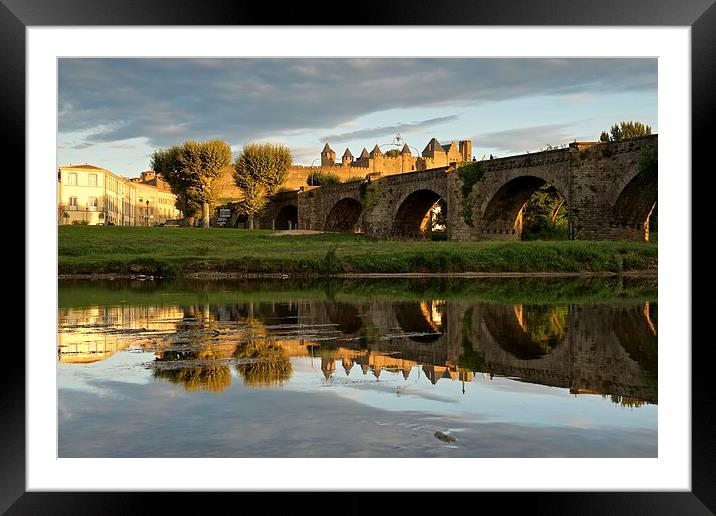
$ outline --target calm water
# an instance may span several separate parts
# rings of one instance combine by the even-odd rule
[[[432,279],[383,281],[129,282],[108,281],[60,282],[58,320],[59,457],[657,457],[657,321],[656,280]]]

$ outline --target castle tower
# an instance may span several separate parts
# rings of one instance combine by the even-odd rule
[[[471,161],[472,159],[472,144],[471,140],[460,140],[459,143],[459,150],[462,162]]]
[[[363,148],[363,149],[359,157],[359,159],[368,159],[370,155],[369,154],[366,148]]]
[[[425,148],[422,152],[422,157],[427,157],[434,158],[436,153],[437,152],[441,153],[445,153],[445,151],[436,138],[432,138]]]
[[[462,162],[459,152],[457,144],[454,140],[449,145],[443,145],[443,149],[445,150],[446,156],[446,164],[456,163],[457,162]]]
[[[322,152],[321,153],[321,166],[335,166],[336,157],[336,153],[330,147],[328,143],[326,143]]]
[[[400,152],[401,162],[401,172],[405,172],[409,171],[414,170],[415,166],[415,161],[412,156],[409,148],[406,142]]]
[[[353,161],[353,156],[348,148],[347,147],[342,157],[342,165],[345,167],[351,166],[351,165]]]
[[[368,161],[370,169],[374,172],[382,171],[383,158],[383,154],[380,149],[378,145],[376,144],[373,150],[370,152]]]

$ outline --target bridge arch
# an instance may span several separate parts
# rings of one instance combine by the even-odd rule
[[[324,231],[339,232],[360,232],[361,228],[361,215],[363,212],[363,206],[359,201],[351,197],[344,197],[335,203],[326,217],[326,221],[324,227]]]
[[[235,217],[231,217],[234,219],[233,223],[230,227],[237,228],[248,228],[248,215],[244,213],[238,213]]]
[[[279,230],[296,229],[298,226],[298,210],[297,205],[289,204],[282,207],[278,212],[274,220],[274,229]]]
[[[436,206],[440,206],[441,210],[447,210],[447,204],[444,196],[433,189],[427,188],[422,188],[414,191],[405,196],[400,203],[393,219],[392,234],[393,238],[430,238],[432,231],[433,211]]]
[[[502,183],[494,189],[493,193],[485,195],[483,205],[480,228],[483,238],[494,239],[517,240],[521,238],[523,223],[522,216],[525,206],[536,191],[546,185],[552,186],[568,206],[568,199],[566,195],[566,189],[557,182],[534,174],[524,174],[513,177]]]
[[[642,240],[649,240],[650,227],[649,223],[652,214],[657,204],[657,194],[658,180],[656,167],[648,167],[638,171],[620,188],[612,209],[612,225],[624,229],[629,232],[637,233]]]

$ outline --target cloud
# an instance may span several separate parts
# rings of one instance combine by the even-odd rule
[[[509,154],[519,154],[543,148],[549,145],[558,145],[570,143],[576,139],[581,140],[588,140],[593,139],[576,133],[571,122],[570,124],[551,124],[532,126],[479,134],[473,137],[473,144],[482,147],[493,148]]]
[[[166,146],[187,139],[221,138],[234,145],[271,135],[322,130],[348,124],[360,117],[387,110],[426,107],[450,108],[535,95],[567,95],[573,97],[631,91],[655,91],[657,84],[657,59],[387,59],[281,59],[277,58],[239,59],[64,58],[59,61],[59,89],[58,108],[60,133],[81,132],[91,135],[87,142],[107,142],[145,137],[151,146]],[[370,135],[387,134],[392,127],[368,129]],[[396,126],[411,127],[409,122],[397,121]]]
[[[454,121],[460,118],[456,115],[444,116],[416,122],[399,124],[359,130],[344,133],[327,135],[320,139],[321,142],[335,141],[340,142],[386,135],[393,135],[398,132],[408,133],[425,129],[448,122]]]

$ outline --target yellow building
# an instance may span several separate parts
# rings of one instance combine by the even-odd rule
[[[181,218],[182,214],[175,206],[176,197],[173,193],[139,182],[131,182],[132,187],[136,188],[136,192],[137,220],[136,225],[153,225],[162,224],[169,220]]]
[[[58,171],[58,224],[63,225],[75,224],[102,225],[127,225],[131,226],[163,224],[166,220],[181,218],[182,214],[175,206],[176,197],[172,193],[141,182],[136,182],[115,174],[103,168],[88,164],[60,167]]]

